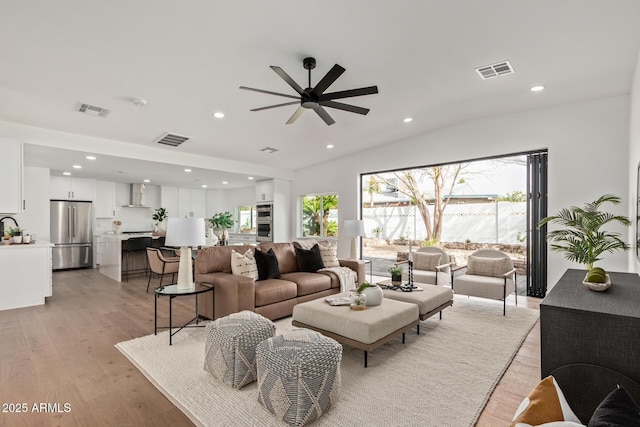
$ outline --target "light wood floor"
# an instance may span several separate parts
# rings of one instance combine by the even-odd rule
[[[130,426],[191,426],[191,422],[160,393],[113,345],[119,342],[153,333],[153,293],[145,293],[146,277],[131,278],[130,282],[116,283],[92,269],[54,273],[54,295],[42,306],[0,312],[0,403],[5,407],[0,409],[0,426],[96,426],[107,425]],[[482,426],[508,426],[512,415],[522,399],[539,380],[540,369],[539,352],[539,326],[536,325],[491,397],[477,425]],[[174,322],[185,322],[193,317],[193,299],[186,297],[174,300]],[[168,301],[164,298],[159,301],[159,325],[168,323]],[[59,411],[51,404],[49,412],[33,412],[33,406],[40,403],[59,404]],[[519,305],[538,308],[539,300],[519,297]],[[1,410],[16,410],[11,404],[27,404],[27,413],[8,413]],[[64,404],[70,404],[70,412],[64,412]]]

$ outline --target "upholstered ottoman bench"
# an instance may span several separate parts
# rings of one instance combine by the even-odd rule
[[[274,323],[260,315],[249,311],[242,311],[218,319],[210,323],[206,328],[205,363],[204,369],[223,382],[237,389],[256,380],[257,378],[255,355],[256,346],[261,342],[273,336],[276,328]]]
[[[420,320],[425,320],[438,313],[440,314],[440,319],[442,319],[442,311],[453,304],[453,292],[451,288],[447,287],[424,284],[421,287],[422,291],[403,292],[398,290],[388,289],[383,290],[385,298],[417,304],[419,311]],[[419,324],[418,326],[418,334],[419,332]]]
[[[258,401],[279,420],[291,426],[301,426],[320,417],[324,413],[337,401],[341,386],[340,364],[342,356],[342,346],[334,340],[309,329],[295,329],[263,341],[257,346],[256,353],[259,392]]]
[[[403,344],[405,340],[405,332],[420,323],[418,308],[416,304],[388,299],[384,299],[381,305],[369,307],[362,311],[351,310],[349,306],[331,306],[322,298],[318,299],[298,304],[293,308],[292,321],[293,325],[317,331],[340,342],[364,351],[364,367],[368,366],[368,352],[373,350],[401,334]],[[349,298],[349,292],[334,295],[333,297]]]

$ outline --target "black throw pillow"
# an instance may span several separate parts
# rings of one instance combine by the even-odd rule
[[[315,244],[312,248],[308,250],[296,247],[295,246],[295,250],[297,258],[298,270],[302,272],[315,272],[320,269],[324,267],[320,251],[319,245]]]
[[[611,392],[598,406],[594,412],[588,424],[588,427],[617,427],[640,426],[640,408],[629,395],[624,388],[620,387]]]
[[[278,263],[276,256],[272,249],[269,249],[266,253],[256,248],[254,256],[256,263],[258,271],[258,280],[274,279],[278,279],[281,277],[280,275]]]

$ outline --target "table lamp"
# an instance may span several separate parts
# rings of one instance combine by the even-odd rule
[[[168,218],[165,245],[180,247],[180,256],[177,289],[182,290],[193,289],[194,285],[192,269],[192,259],[191,246],[204,246],[206,242],[205,233],[205,222],[203,218]]]
[[[351,246],[350,259],[356,259],[356,255],[357,237],[365,235],[364,230],[364,221],[360,220],[345,220],[343,224],[344,231],[344,235],[347,236],[352,237]]]

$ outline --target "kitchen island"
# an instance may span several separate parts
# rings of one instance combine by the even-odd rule
[[[122,281],[123,251],[123,242],[130,238],[139,237],[152,237],[155,241],[161,236],[155,236],[150,233],[139,233],[137,234],[106,234],[101,236],[103,240],[104,244],[101,250],[101,254],[100,273],[118,282]],[[139,265],[143,265],[146,258],[146,254],[140,254],[132,255],[130,261],[135,269]]]
[[[52,270],[51,257],[53,244],[46,241],[38,241],[30,244],[0,244],[0,269],[3,273],[3,277],[0,283],[0,310],[4,310],[45,304],[45,297],[52,296]]]

